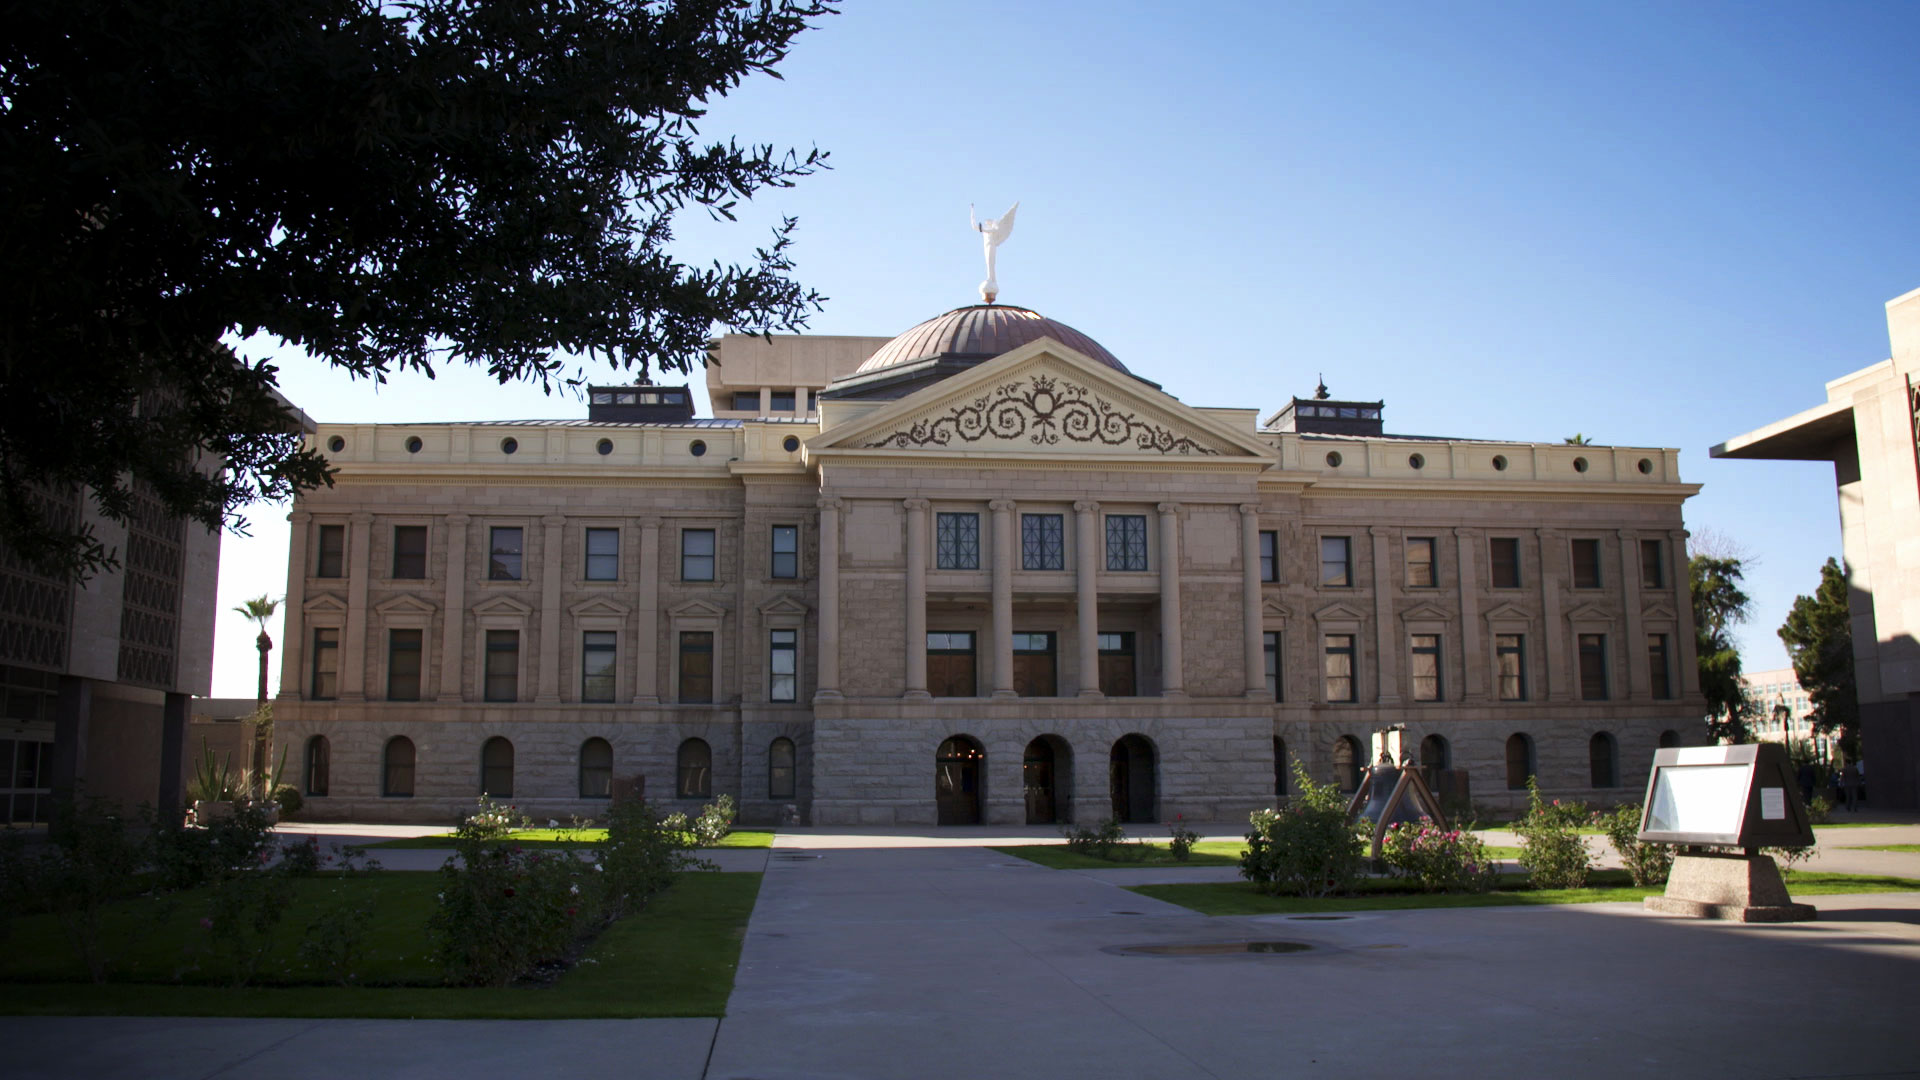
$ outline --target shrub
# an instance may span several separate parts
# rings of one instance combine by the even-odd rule
[[[209,802],[230,801],[236,799],[242,782],[242,774],[232,768],[231,752],[223,760],[218,758],[207,741],[203,738],[203,755],[196,764],[196,771],[187,786],[186,797],[191,802]]]
[[[483,799],[483,809],[455,830],[455,855],[441,867],[442,887],[428,929],[434,952],[450,983],[504,987],[540,963],[559,960],[587,927],[597,925],[602,895],[595,873],[569,852],[531,852],[500,837],[503,816],[510,824],[512,807],[502,816]]]
[[[1810,825],[1828,824],[1830,820],[1833,803],[1824,794],[1816,794],[1807,808]]]
[[[523,829],[531,826],[531,819],[519,813],[516,806],[496,804],[489,796],[481,795],[477,801],[477,810],[463,821],[456,831],[457,835],[471,835],[475,840],[486,841],[505,840],[516,829]]]
[[[8,889],[33,898],[55,913],[75,951],[95,982],[107,981],[110,957],[102,942],[102,913],[108,904],[128,894],[145,859],[142,832],[132,827],[111,804],[97,798],[57,806],[51,837],[53,843],[38,853],[15,851],[8,874]]]
[[[1382,859],[1396,875],[1409,879],[1427,892],[1487,892],[1496,884],[1498,873],[1496,861],[1488,852],[1484,843],[1470,832],[1457,829],[1443,829],[1427,820],[1413,823],[1396,823],[1388,827],[1382,842]]]
[[[240,870],[259,866],[262,854],[275,854],[272,824],[264,808],[238,804],[230,817],[209,822],[202,827],[187,827],[164,819],[151,822],[151,862],[163,890],[180,890],[198,887]]]
[[[707,866],[689,854],[692,833],[658,816],[644,800],[635,798],[618,801],[610,808],[607,839],[597,851],[593,871],[604,897],[609,918],[615,918],[644,907],[654,896],[670,886],[674,874],[686,869]]]
[[[735,804],[732,796],[724,794],[706,806],[692,824],[694,847],[709,847],[717,844],[731,832],[735,816]]]
[[[1511,827],[1521,838],[1522,849],[1519,861],[1529,874],[1531,887],[1544,889],[1577,888],[1585,886],[1590,868],[1590,853],[1578,831],[1589,816],[1583,803],[1543,802],[1534,777],[1528,776],[1529,806],[1528,813]]]
[[[1637,839],[1644,806],[1638,803],[1623,803],[1606,812],[1597,812],[1593,818],[1595,824],[1604,830],[1634,884],[1640,886],[1662,885],[1667,881],[1676,853],[1674,845],[1655,842],[1643,842]]]
[[[1256,810],[1250,817],[1251,828],[1241,862],[1241,875],[1251,881],[1257,890],[1304,896],[1323,896],[1350,889],[1364,871],[1366,846],[1362,826],[1346,821],[1346,799],[1333,784],[1316,784],[1297,760],[1293,762],[1295,793],[1284,810]]]
[[[264,864],[222,875],[213,882],[208,897],[207,914],[200,923],[208,935],[209,951],[225,958],[233,986],[242,987],[252,980],[273,943],[273,934],[293,899],[292,873]]]
[[[290,820],[301,810],[304,804],[303,797],[297,787],[291,784],[279,784],[272,790],[272,800],[277,805],[281,820]]]
[[[1170,836],[1169,847],[1175,859],[1182,862],[1188,861],[1193,847],[1199,838],[1197,832],[1184,824],[1183,815],[1177,815],[1176,821],[1168,826]]]
[[[291,876],[304,877],[317,873],[321,866],[323,858],[319,851],[318,837],[309,837],[303,842],[281,846],[278,868]]]
[[[1093,826],[1062,826],[1061,831],[1070,852],[1093,858],[1113,859],[1118,848],[1126,841],[1125,830],[1118,818],[1109,816]]]
[[[299,957],[303,963],[324,974],[341,986],[350,985],[375,914],[374,900],[366,891],[352,888],[348,881],[382,869],[377,861],[365,858],[365,849],[333,844],[331,854],[319,857],[323,864],[338,864],[340,869],[323,909],[307,926],[299,948]]]

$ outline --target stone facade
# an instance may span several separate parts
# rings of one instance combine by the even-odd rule
[[[650,799],[685,807],[731,792],[748,820],[859,824],[1099,818],[1234,820],[1281,797],[1277,752],[1330,779],[1374,729],[1400,723],[1433,764],[1467,771],[1476,803],[1516,806],[1527,771],[1553,794],[1606,801],[1639,794],[1656,744],[1705,740],[1693,659],[1681,503],[1698,488],[1678,480],[1676,451],[1334,434],[1290,414],[1261,425],[1254,409],[1193,409],[1121,369],[1068,348],[1028,311],[1025,343],[993,356],[954,354],[858,372],[881,339],[833,339],[810,346],[726,337],[709,381],[728,395],[756,385],[806,390],[807,409],[677,423],[551,422],[319,427],[315,441],[339,469],[336,483],[297,504],[276,735],[307,759],[325,739],[325,776],[307,776],[313,817],[450,821],[488,785],[537,818],[595,814],[606,804],[597,742],[605,739],[616,779],[644,778]],[[397,552],[401,527],[426,528],[424,566]],[[1500,643],[1515,634],[1525,675],[1502,683]],[[1494,549],[1519,551],[1518,580],[1496,580]],[[1352,692],[1325,674],[1351,647]],[[395,737],[411,741],[412,769],[389,768]],[[1331,575],[1324,554],[1344,540],[1347,562]],[[1523,769],[1510,777],[1510,744],[1519,734]],[[1268,642],[1277,657],[1278,687],[1268,689]]]

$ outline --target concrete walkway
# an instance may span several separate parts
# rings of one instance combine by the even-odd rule
[[[1813,897],[1822,921],[1784,926],[1744,926],[1654,917],[1631,905],[1367,912],[1336,918],[1208,918],[1122,890],[1105,872],[1053,872],[986,848],[1045,838],[1032,829],[783,831],[767,862],[726,1019],[486,1022],[0,1018],[4,1078],[443,1077],[615,1076],[667,1080],[798,1080],[802,1078],[1538,1076],[1918,1077],[1913,1022],[1920,1013],[1920,893]],[[1250,941],[1302,942],[1306,952],[1208,956],[1127,954],[1126,947]],[[1821,859],[1887,854],[1838,852],[1838,844],[1888,842],[1874,829],[1823,833]]]

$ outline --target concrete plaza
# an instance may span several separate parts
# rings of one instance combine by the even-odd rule
[[[1043,830],[981,829],[931,832],[783,831],[773,851],[728,859],[728,869],[766,869],[725,1019],[590,1021],[181,1020],[161,1018],[0,1019],[5,1077],[459,1077],[598,1076],[725,1080],[875,1077],[1625,1076],[1756,1077],[1920,1077],[1914,1019],[1920,1015],[1920,893],[1812,897],[1820,922],[1750,927],[1652,916],[1629,904],[1351,913],[1341,918],[1209,918],[1123,890],[1122,882],[1230,878],[1213,869],[1050,871],[987,849],[990,842],[1035,842]],[[1817,868],[1920,876],[1920,856],[1839,850],[1841,845],[1915,842],[1920,828],[1824,831]],[[1129,946],[1249,941],[1303,942],[1304,952],[1203,957],[1126,954]]]

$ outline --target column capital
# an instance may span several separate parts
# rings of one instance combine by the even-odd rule
[[[1181,504],[1177,502],[1164,502],[1157,504],[1156,509],[1161,516],[1166,516],[1178,514],[1181,509]]]
[[[1691,534],[1687,529],[1675,529],[1668,532],[1668,537],[1676,541],[1683,541],[1689,538]]]
[[[902,501],[905,509],[911,512],[926,512],[930,507],[930,501],[923,498],[910,498]]]
[[[838,497],[822,497],[816,500],[816,508],[823,512],[838,512],[844,508],[844,500]]]
[[[1257,517],[1260,511],[1260,506],[1256,503],[1241,503],[1238,507],[1239,511],[1243,516],[1250,517]]]
[[[1618,537],[1623,541],[1630,541],[1639,538],[1639,530],[1625,528],[1621,528],[1616,530]]]
[[[1368,528],[1369,535],[1376,538],[1389,537],[1397,530],[1391,527],[1379,526],[1375,525]]]
[[[563,527],[567,519],[564,515],[547,515],[540,518],[542,525],[549,529],[555,529]]]
[[[636,519],[640,527],[644,531],[658,531],[662,526],[662,520],[656,516],[646,516]]]
[[[297,526],[304,526],[312,520],[312,516],[311,512],[304,510],[294,510],[287,515],[287,520]]]
[[[1015,509],[1016,504],[1014,500],[1008,499],[996,499],[990,501],[988,504],[989,509],[996,513],[1008,513]]]
[[[1537,530],[1537,534],[1543,541],[1548,540],[1555,540],[1561,538],[1564,534],[1563,530],[1556,528],[1546,527]]]
[[[446,515],[445,520],[448,525],[453,526],[463,526],[467,524],[471,521],[471,516],[462,512],[456,512]]]
[[[357,525],[370,525],[373,520],[374,516],[371,512],[363,511],[352,513],[349,519],[352,524]]]
[[[1455,537],[1461,539],[1469,539],[1474,537],[1478,533],[1478,529],[1471,527],[1457,526],[1452,529],[1452,532]]]
[[[1076,513],[1098,513],[1101,504],[1097,501],[1091,500],[1078,500],[1073,503],[1073,508]]]

